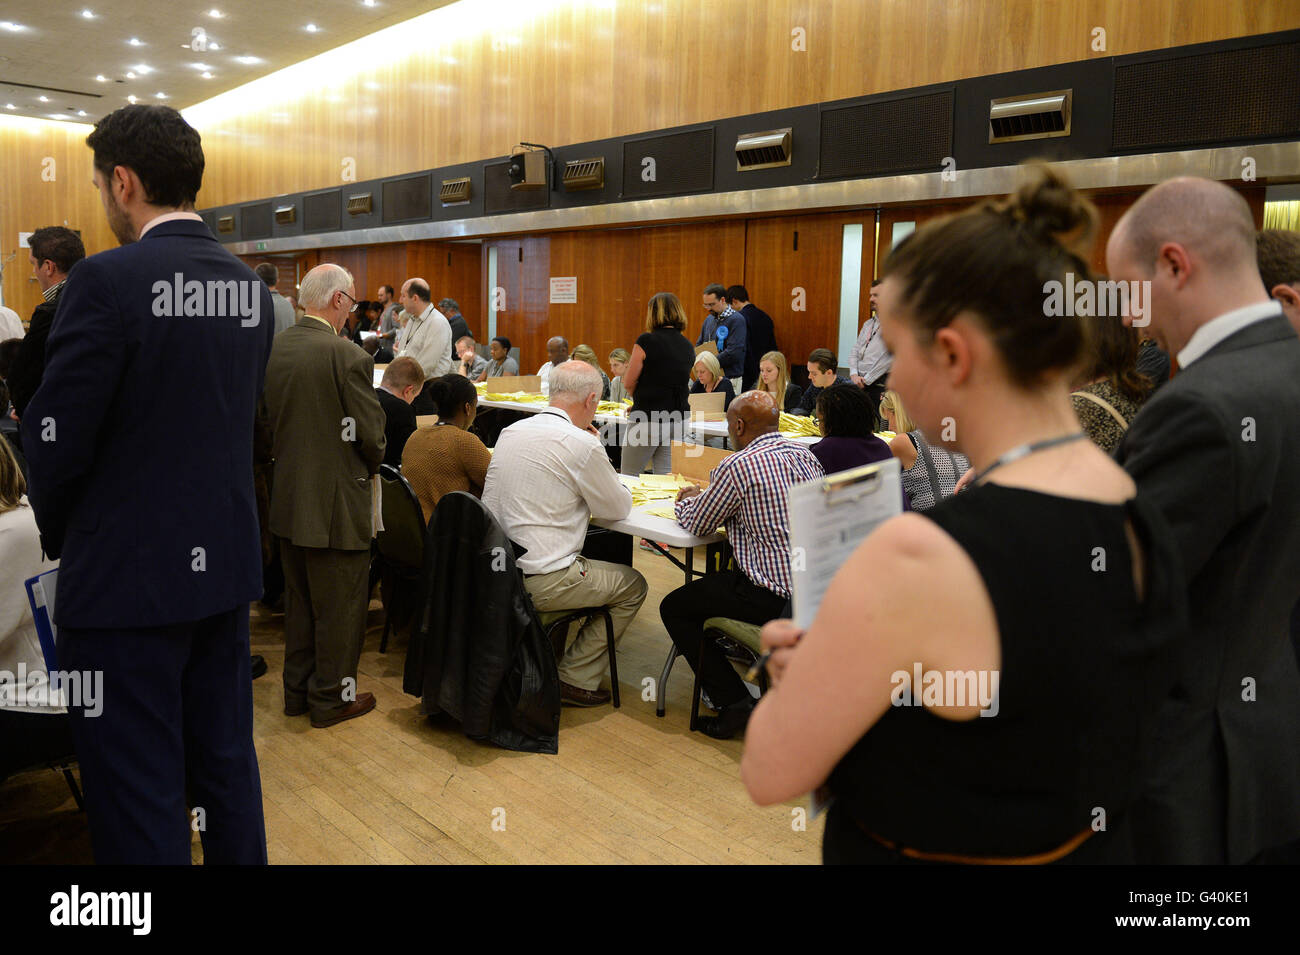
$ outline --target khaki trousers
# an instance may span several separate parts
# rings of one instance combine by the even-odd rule
[[[568,568],[545,574],[526,576],[524,582],[536,609],[540,612],[574,610],[586,607],[606,606],[610,609],[616,644],[620,639],[647,596],[648,586],[639,571],[625,565],[593,560],[578,556]],[[608,668],[604,619],[594,616],[584,623],[558,663],[559,679],[568,685],[587,690],[596,690]]]

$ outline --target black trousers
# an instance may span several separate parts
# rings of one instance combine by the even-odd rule
[[[865,385],[864,389],[871,402],[873,416],[876,420],[875,431],[884,429],[885,423],[879,411],[879,406],[884,393],[888,389],[887,376],[874,383]]]
[[[201,831],[205,864],[267,864],[260,778],[252,733],[253,716],[249,648],[249,613],[247,604],[201,620],[159,627],[124,630],[58,628],[59,668],[99,676],[93,699],[70,700],[68,706],[83,783],[92,844],[97,864],[190,864],[191,826]],[[194,811],[187,814],[187,791]]]
[[[788,599],[752,583],[741,570],[736,569],[706,575],[669,593],[661,602],[660,613],[664,625],[680,653],[694,670],[704,638],[703,625],[708,618],[724,617],[762,625],[780,616]],[[700,675],[701,685],[715,704],[725,706],[745,701],[751,697],[743,681],[712,639],[703,648],[703,669]]]

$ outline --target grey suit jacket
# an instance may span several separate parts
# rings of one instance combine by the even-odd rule
[[[1115,453],[1148,498],[1161,508],[1178,541],[1188,580],[1190,629],[1180,653],[1177,683],[1158,719],[1150,754],[1147,794],[1135,809],[1132,825],[1140,862],[1242,863],[1263,851],[1300,837],[1300,674],[1290,642],[1289,618],[1300,594],[1300,339],[1281,315],[1254,323],[1227,338],[1181,372],[1149,399]]]
[[[275,476],[270,507],[270,528],[272,533],[302,547],[360,550],[369,549],[372,535],[370,476],[376,473],[385,453],[385,415],[373,389],[373,359],[348,339],[337,337],[325,323],[306,316],[289,329],[275,337],[267,367],[265,398],[274,437]]]

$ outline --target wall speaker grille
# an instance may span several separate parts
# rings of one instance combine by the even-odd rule
[[[272,204],[267,202],[241,206],[241,239],[246,240],[270,238],[272,230]]]
[[[819,178],[881,175],[928,169],[939,170],[945,158],[952,155],[954,95],[950,89],[913,97],[871,102],[856,106],[824,110],[821,115]]]
[[[428,173],[420,175],[387,181],[382,184],[382,220],[385,224],[394,222],[417,219],[429,219],[432,215],[432,176]]]
[[[341,194],[338,189],[325,192],[307,195],[303,199],[303,219],[305,232],[335,231],[341,228]]]
[[[486,215],[510,212],[549,208],[551,190],[546,188],[538,189],[512,189],[508,174],[509,160],[484,165],[484,207]]]
[[[623,197],[628,198],[648,198],[711,191],[714,187],[714,130],[710,128],[627,141],[623,145]],[[652,171],[654,179],[646,178]]]
[[[1180,147],[1238,140],[1266,140],[1300,135],[1300,92],[1296,64],[1300,59],[1300,41],[1121,65],[1116,67],[1113,124],[1113,149],[1120,150]]]

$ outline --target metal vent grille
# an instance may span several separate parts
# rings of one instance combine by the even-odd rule
[[[512,189],[508,173],[509,160],[484,165],[484,207],[486,215],[510,212],[544,209],[549,207],[552,189]]]
[[[441,181],[439,193],[440,203],[445,206],[450,205],[468,203],[471,195],[471,181],[468,176],[454,179]]]
[[[277,224],[285,225],[295,223],[297,211],[296,205],[290,204],[283,206],[277,207],[274,212],[275,220]]]
[[[1070,136],[1071,124],[1072,90],[1052,92],[994,99],[990,103],[989,143],[995,143]]]
[[[244,206],[240,208],[241,238],[245,240],[270,238],[272,230],[272,203],[266,202]]]
[[[235,232],[235,217],[231,214],[218,218],[217,223],[218,232],[222,234],[230,234]]]
[[[303,196],[303,224],[304,232],[330,231],[338,230],[341,226],[341,194],[339,189]]]
[[[360,194],[349,195],[347,201],[347,211],[349,215],[356,216],[371,213],[373,208],[373,193],[364,193]]]
[[[385,182],[382,185],[382,222],[387,223],[418,219],[428,219],[432,217],[432,174],[424,174]]]
[[[920,170],[938,170],[944,159],[952,155],[952,140],[954,97],[951,89],[940,92],[822,111],[820,126],[819,179],[880,175]]]
[[[748,170],[791,165],[792,152],[792,128],[786,128],[767,132],[744,134],[739,137],[736,146],[737,170]]]
[[[566,191],[601,189],[604,187],[604,157],[594,158],[570,161],[566,163],[563,172],[563,181]]]
[[[1115,150],[1140,150],[1200,145],[1239,140],[1263,140],[1300,136],[1300,84],[1297,80],[1297,64],[1300,60],[1300,42],[1293,42],[1116,66],[1112,143]]]
[[[714,187],[714,129],[707,129],[625,141],[623,145],[623,196],[629,198],[648,198],[711,191]]]

